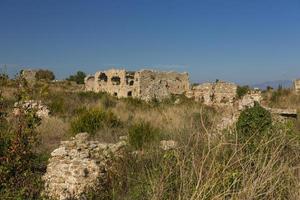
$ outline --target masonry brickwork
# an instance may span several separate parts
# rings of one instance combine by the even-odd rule
[[[150,70],[131,71],[127,71],[123,69],[110,69],[112,70],[102,71],[96,72],[95,75],[87,76],[85,79],[85,91],[106,92],[112,95],[120,98],[123,97],[130,97],[139,98],[143,100],[149,101],[153,99],[157,99],[160,100],[170,96],[172,94],[184,94],[189,91],[190,88],[189,77],[188,73],[169,72],[165,72]]]
[[[197,101],[199,101],[207,105],[233,105],[234,102],[236,98],[236,94],[237,86],[236,84],[222,81],[217,81],[213,83],[205,83],[197,85],[192,87],[190,91],[188,92],[187,97],[192,98],[193,98]]]

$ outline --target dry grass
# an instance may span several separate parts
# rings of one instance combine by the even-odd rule
[[[40,138],[40,143],[39,148],[38,150],[43,152],[48,153],[52,151],[56,148],[57,148],[61,141],[65,140],[70,137],[69,130],[69,123],[62,120],[62,119],[55,117],[49,117],[51,118],[46,118],[42,119],[42,124],[38,127],[37,131],[38,131],[40,135],[39,140]]]

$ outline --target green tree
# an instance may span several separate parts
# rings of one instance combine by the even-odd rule
[[[86,76],[86,74],[85,73],[81,71],[77,71],[77,73],[73,75],[72,75],[68,78],[67,79],[67,80],[76,82],[78,84],[84,84],[84,79]]]
[[[45,70],[41,69],[37,71],[35,76],[37,80],[46,80],[50,81],[55,79],[55,76],[53,72],[49,70]]]
[[[237,89],[237,96],[239,99],[243,97],[245,95],[250,91],[250,87],[247,85],[245,86],[238,86]]]

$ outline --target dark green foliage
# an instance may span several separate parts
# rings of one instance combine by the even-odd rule
[[[108,127],[116,127],[120,126],[120,120],[110,111],[104,111],[100,109],[89,109],[85,110],[81,110],[78,114],[71,122],[71,129],[73,134],[76,134],[82,132],[87,132],[91,134],[95,134],[99,129],[105,126]]]
[[[257,103],[256,103],[254,107],[246,109],[241,113],[237,122],[237,129],[241,142],[248,140],[251,136],[255,134],[255,138],[259,139],[260,135],[262,134],[271,127],[272,123],[272,118],[270,112],[268,111],[262,107]]]
[[[76,82],[78,84],[84,84],[84,79],[86,76],[86,74],[85,73],[81,71],[76,71],[78,72],[74,75],[72,75],[68,78],[67,79],[67,80]]]
[[[37,71],[35,76],[37,80],[45,80],[50,81],[55,79],[55,76],[53,72],[49,70],[45,70],[41,69]]]
[[[245,95],[250,91],[250,87],[246,85],[247,86],[238,86],[237,89],[237,96],[239,99],[243,97]]]
[[[131,145],[136,149],[141,149],[147,145],[148,145],[158,140],[161,136],[160,131],[156,128],[155,128],[148,122],[141,121],[130,126],[128,131],[129,141],[130,145]]]

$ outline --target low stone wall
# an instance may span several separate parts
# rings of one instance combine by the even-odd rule
[[[53,199],[65,200],[70,199],[86,199],[86,193],[94,189],[100,190],[107,182],[107,177],[110,166],[110,161],[114,158],[122,157],[122,153],[126,144],[123,140],[115,144],[101,143],[97,141],[88,141],[88,133],[79,133],[70,141],[62,141],[60,147],[52,152],[47,169],[47,173],[42,177],[45,182],[45,188],[44,195]]]
[[[195,86],[188,92],[186,96],[189,98],[193,98],[197,101],[199,101],[207,105],[233,105],[234,101],[235,101],[236,95],[237,86],[236,84],[222,81],[216,81],[218,82],[210,83],[205,83]]]

